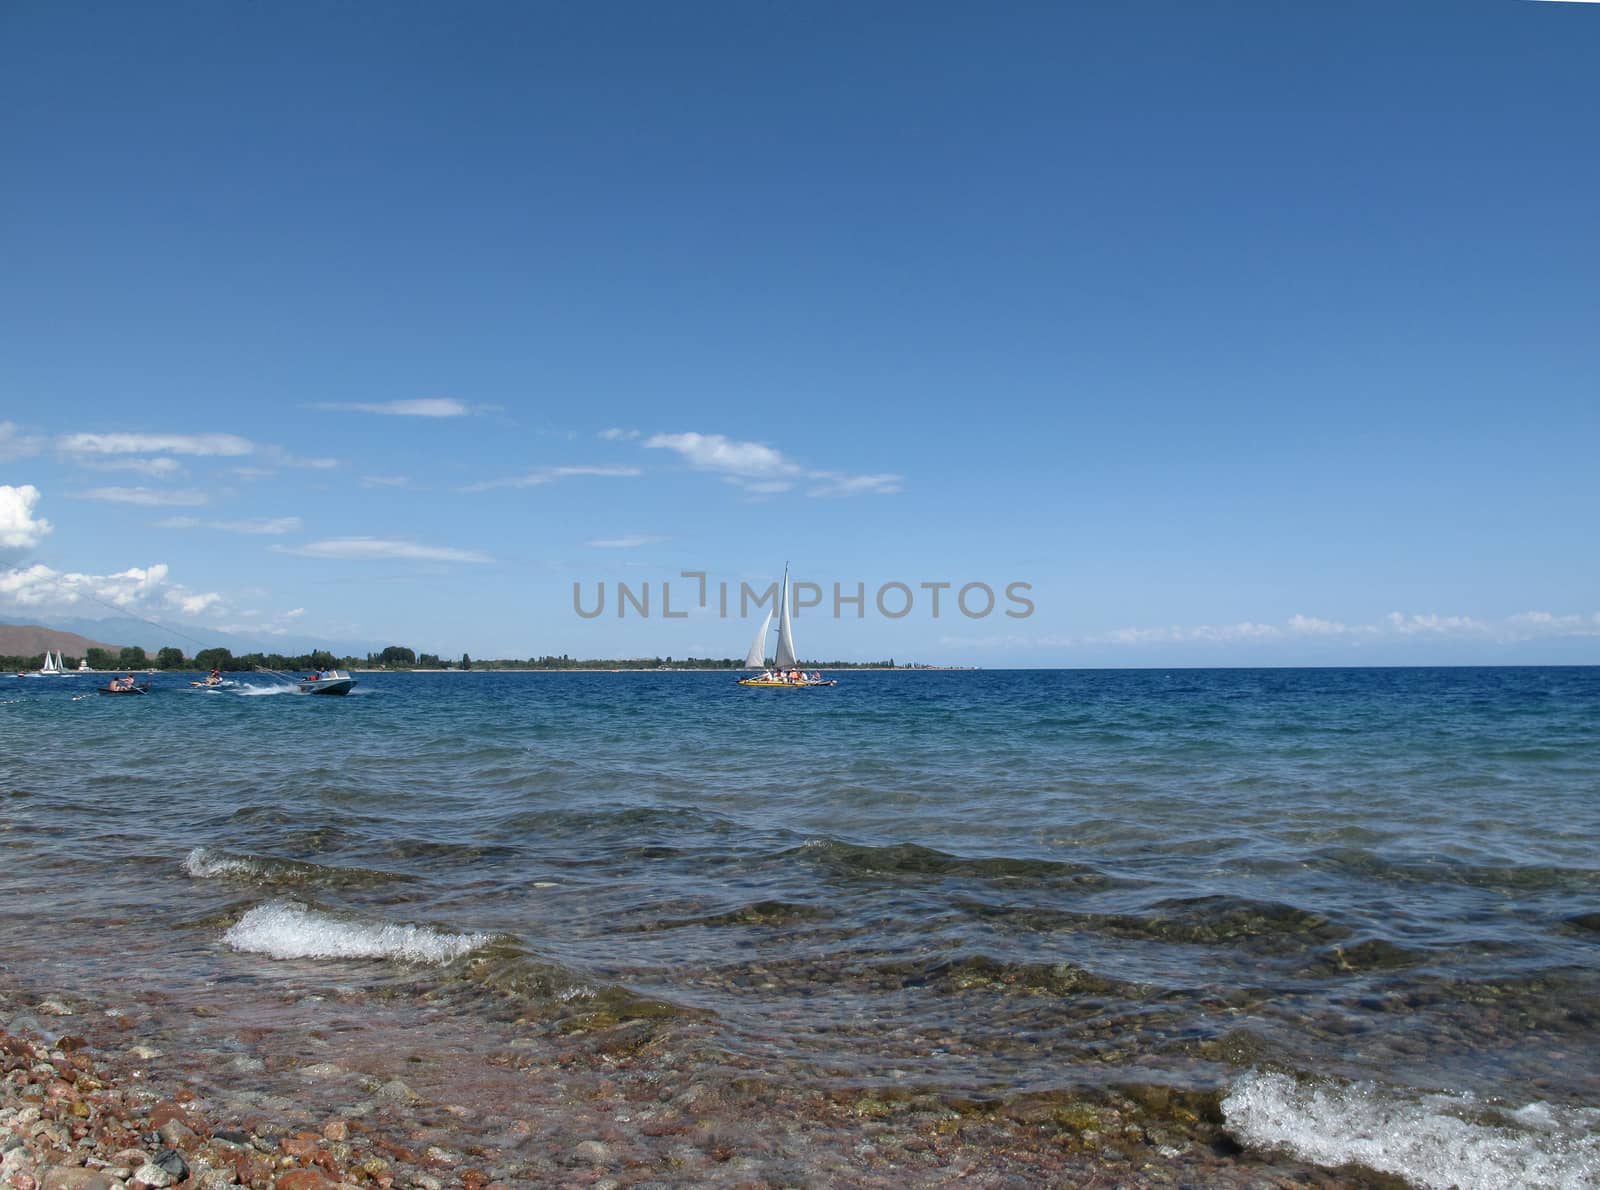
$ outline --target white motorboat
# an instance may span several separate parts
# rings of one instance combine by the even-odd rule
[[[302,679],[297,684],[302,693],[324,695],[346,695],[357,682],[347,673],[337,670],[322,670],[310,677]]]

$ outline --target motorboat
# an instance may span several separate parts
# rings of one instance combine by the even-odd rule
[[[302,693],[321,695],[345,695],[357,684],[356,680],[347,673],[337,670],[323,670],[310,677],[302,679],[298,683],[298,687]]]

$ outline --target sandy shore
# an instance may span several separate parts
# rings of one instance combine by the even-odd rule
[[[477,1088],[500,1100],[490,1109],[435,1099],[426,1078],[403,1079],[377,1058],[367,1072],[296,1059],[257,1036],[255,1050],[169,1054],[141,1040],[136,1023],[93,1005],[0,992],[0,1096],[0,1186],[8,1190],[102,1190],[167,1187],[321,1190],[338,1187],[492,1190],[542,1186],[639,1187],[1178,1187],[1402,1186],[1362,1170],[1327,1171],[1243,1154],[1224,1134],[1211,1097],[1151,1091],[1022,1097],[996,1104],[868,1091],[826,1091],[781,1085],[755,1071],[713,1082],[653,1051],[634,1021],[532,1050],[462,1059],[484,1070]],[[269,1094],[223,1071],[260,1071],[259,1083],[281,1089],[285,1070],[314,1086],[337,1070],[360,1083],[360,1099],[336,1105],[309,1089],[302,1097]]]

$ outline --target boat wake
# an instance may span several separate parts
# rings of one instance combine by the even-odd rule
[[[1466,1095],[1411,1095],[1370,1083],[1349,1084],[1295,1079],[1286,1074],[1253,1072],[1237,1082],[1221,1103],[1227,1128],[1242,1144],[1260,1149],[1286,1151],[1299,1158],[1332,1168],[1354,1163],[1402,1177],[1414,1185],[1440,1190],[1455,1187],[1572,1187],[1600,1185],[1600,1110],[1533,1103],[1517,1109],[1503,1109]]]
[[[235,688],[234,693],[242,697],[281,695],[299,695],[303,692],[293,685],[276,684],[261,686],[248,683],[241,683]]]

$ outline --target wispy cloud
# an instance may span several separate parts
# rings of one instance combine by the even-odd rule
[[[181,489],[165,490],[142,487],[107,487],[92,489],[76,494],[81,498],[108,502],[147,506],[195,506],[207,504],[210,500],[206,493],[191,489]]]
[[[70,454],[96,455],[145,454],[171,454],[197,456],[239,456],[253,454],[256,445],[237,435],[222,433],[181,434],[115,433],[77,433],[62,436],[57,441],[58,448]]]
[[[48,521],[33,514],[41,495],[40,490],[32,485],[0,485],[0,551],[23,551],[35,548],[53,528]]]
[[[344,537],[323,540],[296,547],[272,547],[280,552],[315,558],[349,560],[380,560],[393,559],[477,563],[493,562],[492,558],[478,551],[427,545],[404,540],[369,537]]]
[[[641,435],[640,431],[613,427],[599,432],[598,437],[608,441],[629,441],[638,439]]]
[[[465,486],[461,490],[465,492],[479,492],[503,488],[523,488],[548,484],[567,478],[578,477],[634,477],[641,474],[640,468],[624,465],[591,465],[587,466],[560,466],[543,468],[520,476],[481,482]]]
[[[105,457],[77,455],[70,456],[76,465],[92,470],[106,472],[131,472],[159,479],[176,477],[185,473],[185,468],[174,459],[161,456],[150,458],[134,456],[121,456]]]
[[[408,476],[400,475],[387,476],[373,475],[363,475],[360,480],[360,486],[366,488],[389,487],[401,487],[409,485],[411,481]]]
[[[467,416],[474,412],[472,407],[458,400],[447,398],[429,398],[425,399],[405,399],[380,402],[324,403],[313,404],[306,407],[322,411],[341,412],[352,412],[390,416],[437,418],[449,418]]]
[[[608,538],[591,539],[585,542],[586,546],[593,548],[607,548],[624,549],[662,543],[670,539],[666,536],[637,534]]]
[[[155,527],[171,529],[181,529],[208,528],[228,532],[251,535],[282,535],[299,530],[302,526],[301,518],[294,516],[272,518],[262,518],[239,520],[203,521],[194,517],[171,517],[155,522]]]
[[[1120,628],[1081,636],[1030,637],[1016,634],[984,637],[946,636],[940,643],[954,647],[1017,648],[1104,646],[1146,647],[1164,645],[1215,644],[1283,644],[1313,640],[1325,642],[1343,641],[1353,645],[1411,640],[1427,640],[1511,644],[1525,641],[1600,636],[1600,612],[1568,614],[1528,611],[1492,621],[1466,615],[1417,614],[1394,611],[1373,622],[1354,624],[1296,613],[1281,623],[1242,622],[1218,625],[1175,625]]]
[[[714,474],[752,494],[776,494],[806,483],[809,496],[844,496],[866,494],[889,494],[901,491],[902,477],[890,473],[859,475],[802,465],[763,443],[732,440],[721,434],[704,434],[692,431],[672,434],[655,434],[641,444],[648,449],[666,449],[676,453],[695,469]]]
[[[295,455],[280,446],[269,444],[261,449],[264,460],[278,466],[300,469],[325,470],[337,468],[340,464],[339,459],[328,457],[305,457]]]
[[[23,433],[15,423],[8,421],[0,421],[0,461],[8,461],[36,455],[42,448],[43,443],[40,438]]]
[[[901,491],[901,477],[893,474],[849,475],[826,472],[811,472],[808,477],[818,481],[807,491],[810,496],[846,496],[864,494],[892,494]]]

